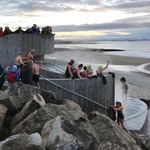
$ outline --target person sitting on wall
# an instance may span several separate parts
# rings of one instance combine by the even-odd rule
[[[25,31],[23,31],[21,26],[17,27],[19,28],[13,33],[25,33]]]
[[[12,34],[13,32],[8,28],[10,27],[6,26],[4,31],[4,35]]]
[[[73,79],[78,78],[82,78],[80,74],[81,74],[80,70],[81,71],[83,67],[83,64],[80,64],[80,66],[79,64],[77,68],[75,68],[75,72],[73,72]]]
[[[0,29],[0,37],[4,36],[3,28],[1,26]]]
[[[36,86],[40,89],[39,79],[40,75],[39,76],[40,72],[40,68],[38,64],[34,62],[33,64],[32,62],[32,70],[33,76],[32,80],[35,82]]]
[[[75,62],[73,59],[71,59],[66,68],[65,74],[66,78],[71,78],[72,80],[73,76],[74,66],[73,66]]]
[[[92,69],[90,64],[88,64],[87,67],[87,73],[89,78],[93,77],[93,69]]]
[[[25,31],[25,33],[31,33],[30,30],[30,28],[27,28]]]
[[[107,68],[108,68],[109,62],[108,60],[107,62],[107,64],[103,69],[102,65],[98,65],[98,69],[96,71],[97,76],[101,76],[103,71]]]
[[[84,65],[83,70],[81,73],[81,77],[83,78],[87,78],[88,76],[87,70],[87,66],[85,66]]]
[[[37,34],[40,34],[41,32],[39,27],[37,27]]]
[[[28,53],[27,57],[27,61],[30,60],[34,60],[34,56],[35,50],[33,49]]]
[[[30,30],[31,33],[33,34],[37,34],[38,32],[36,23],[35,25],[34,23]]]
[[[21,51],[19,54],[15,59],[15,64],[17,65],[17,69],[22,69],[22,65],[25,65],[22,60],[22,59],[24,55],[23,51],[22,53]]]
[[[102,69],[102,65],[98,65],[98,69],[96,71],[97,76],[102,78],[104,84],[108,83],[107,82],[106,78],[102,73],[107,67],[108,69],[109,62],[110,61],[108,61],[106,66],[103,68]]]
[[[44,28],[42,28],[41,34],[47,34],[47,30],[45,26]]]
[[[47,26],[46,29],[46,33],[48,34],[52,34],[52,27],[51,26]]]

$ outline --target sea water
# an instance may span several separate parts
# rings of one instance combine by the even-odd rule
[[[86,48],[95,49],[115,49],[122,50],[124,51],[110,52],[104,52],[107,54],[117,55],[130,56],[135,57],[150,58],[150,41],[94,41],[96,42],[81,44],[57,44],[56,43],[55,48],[66,48],[71,49],[69,48],[76,50],[85,50]]]

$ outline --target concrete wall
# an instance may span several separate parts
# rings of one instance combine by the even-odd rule
[[[82,97],[80,97],[75,94],[69,92],[53,84],[54,83],[67,89],[79,94],[107,107],[114,105],[114,99],[115,87],[114,89],[115,79],[111,76],[113,75],[107,75],[106,78],[107,82],[106,86],[105,83],[104,85],[101,78],[83,79],[73,79],[75,80],[69,79],[50,79],[50,82],[43,80],[40,81],[40,84],[43,89],[49,90],[54,92],[57,98],[58,99],[62,100],[63,99],[68,99],[72,100],[80,105],[84,112],[88,113],[94,110],[98,110],[105,114],[109,113],[108,112],[107,109],[102,108],[95,104]]]
[[[27,34],[11,34],[0,37],[0,62],[4,68],[5,67],[13,64],[16,56],[18,56],[19,52],[21,52],[21,51],[25,53],[25,55],[29,53],[28,52],[32,49],[35,49],[36,51],[35,56],[39,57],[45,54],[50,54],[54,52],[54,35],[45,35]]]

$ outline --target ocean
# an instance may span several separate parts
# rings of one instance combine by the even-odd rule
[[[55,48],[70,48],[76,50],[76,49],[81,50],[88,48],[97,49],[116,49],[123,50],[125,51],[109,52],[104,52],[107,54],[116,55],[131,56],[135,57],[150,58],[150,41],[97,41],[93,42],[92,40],[92,42],[84,44],[57,44],[56,43]]]

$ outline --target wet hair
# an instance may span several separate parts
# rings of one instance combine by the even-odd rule
[[[121,106],[122,106],[121,102],[117,101],[116,104],[117,106],[117,104]]]
[[[19,55],[23,56],[25,54],[22,52],[20,52]]]
[[[86,70],[87,70],[87,66],[84,66],[83,69]]]
[[[126,82],[125,76],[124,78],[123,76],[120,80],[120,81],[125,82]]]
[[[83,64],[79,64],[78,67],[83,67]]]
[[[71,64],[74,64],[75,62],[72,58],[70,61]]]

